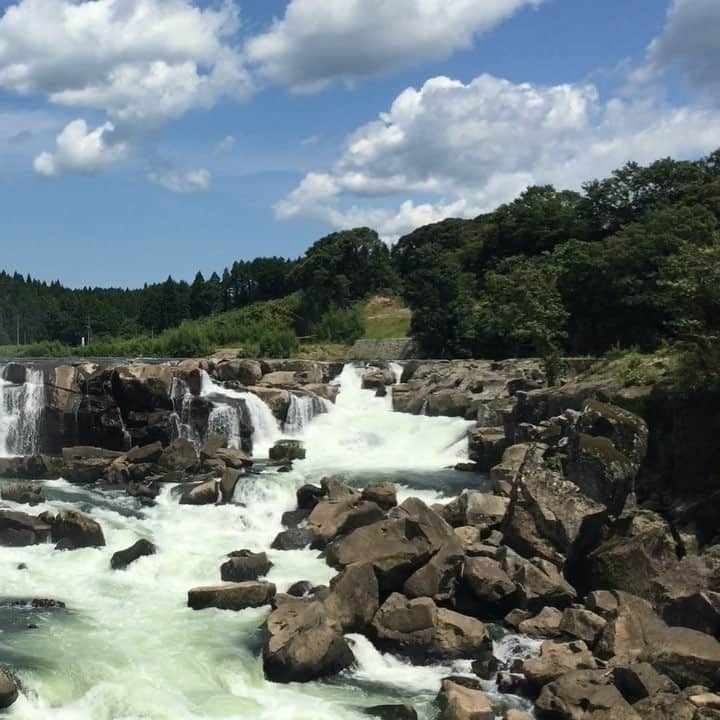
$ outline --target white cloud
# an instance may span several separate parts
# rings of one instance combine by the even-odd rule
[[[671,69],[677,71],[688,81],[690,85],[718,102],[720,97],[720,2],[716,0],[673,0],[668,12],[665,26],[661,35],[652,42],[648,50],[649,67],[644,70],[651,73]]]
[[[172,170],[161,172],[154,172],[149,175],[149,179],[153,182],[160,185],[170,191],[177,193],[189,193],[207,190],[210,186],[211,176],[210,172],[206,169],[201,168],[182,172]]]
[[[106,123],[90,131],[85,121],[79,118],[69,123],[56,138],[56,149],[52,152],[43,152],[34,159],[34,172],[47,177],[54,176],[68,172],[77,172],[92,173],[103,169],[125,155],[127,150],[126,143],[112,141],[114,126],[110,123]]]
[[[471,46],[475,34],[489,30],[524,6],[540,4],[541,0],[346,0],[339,2],[324,0],[291,0],[282,19],[276,20],[269,31],[250,40],[247,45],[248,57],[259,66],[261,73],[271,81],[288,85],[299,91],[315,91],[335,80],[348,81],[426,60],[448,56],[455,50]]]
[[[231,44],[239,26],[238,10],[231,1],[203,8],[197,7],[189,0],[96,0],[81,2],[69,0],[20,0],[0,17],[0,88],[26,95],[42,95],[55,104],[105,111],[116,124],[135,126],[163,122],[196,107],[210,107],[223,95],[244,99],[252,92],[252,83],[239,51]]]
[[[484,74],[467,84],[444,77],[429,79],[421,89],[408,88],[397,97],[389,110],[351,134],[337,163],[329,171],[309,173],[288,196],[275,206],[280,219],[307,217],[322,220],[338,228],[369,224],[390,240],[422,224],[450,216],[473,217],[517,196],[530,183],[551,183],[561,188],[578,188],[583,181],[605,175],[631,159],[646,163],[663,156],[696,157],[717,147],[720,136],[720,113],[699,107],[671,107],[654,100],[623,101],[615,98],[603,104],[595,87],[591,84],[544,86],[518,84]]]

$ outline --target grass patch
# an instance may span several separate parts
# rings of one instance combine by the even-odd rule
[[[411,310],[396,298],[377,296],[370,299],[366,304],[364,310],[365,326],[366,326],[364,338],[378,340],[394,338],[405,338],[410,336],[410,324],[412,316]]]

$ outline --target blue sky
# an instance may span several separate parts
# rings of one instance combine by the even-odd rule
[[[191,279],[196,270],[219,271],[233,260],[271,254],[297,257],[317,238],[337,228],[368,224],[390,242],[420,224],[451,215],[470,217],[510,199],[532,182],[572,188],[633,158],[645,163],[661,156],[698,157],[720,146],[720,39],[720,3],[714,0],[341,0],[244,1],[196,4],[189,0],[22,0],[0,3],[0,267],[71,285],[136,285],[168,277]]]

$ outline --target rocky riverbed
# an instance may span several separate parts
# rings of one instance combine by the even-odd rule
[[[685,514],[681,522],[638,492],[652,430],[641,417],[620,406],[628,391],[613,384],[576,383],[545,390],[540,366],[530,361],[386,364],[367,369],[298,362],[218,359],[164,366],[67,366],[43,370],[42,391],[26,392],[31,369],[13,366],[2,373],[16,408],[32,409],[37,454],[1,460],[0,559],[5,585],[0,604],[0,701],[17,718],[328,718],[555,719],[720,719],[720,538]],[[5,440],[16,442],[26,421],[6,421]],[[61,439],[91,440],[90,447]]]

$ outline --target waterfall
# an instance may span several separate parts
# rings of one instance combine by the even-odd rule
[[[196,449],[199,450],[202,444],[202,440],[189,422],[190,406],[193,397],[186,382],[178,377],[173,377],[170,393],[170,398],[173,405],[173,411],[171,415],[171,420],[173,431],[173,439],[182,438],[192,442]]]
[[[241,425],[244,420],[252,429],[253,451],[255,455],[264,455],[280,436],[279,423],[268,406],[257,396],[249,392],[232,390],[215,383],[207,373],[202,371],[202,380],[201,395],[212,400],[215,406],[210,417],[210,422],[227,423],[233,423],[228,434],[229,441],[233,443],[233,438],[239,441]]]
[[[43,371],[39,369],[28,369],[25,384],[16,385],[0,379],[0,456],[32,455],[39,453],[39,428],[45,401],[45,391]]]
[[[290,404],[284,428],[288,434],[296,434],[301,433],[311,420],[318,415],[329,412],[332,407],[332,403],[326,399],[313,395],[303,395],[299,396],[293,393],[290,398]]]

